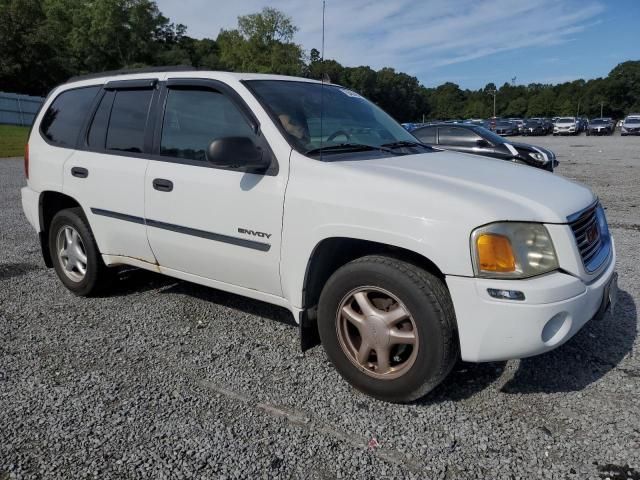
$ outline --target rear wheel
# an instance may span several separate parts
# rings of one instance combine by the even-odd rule
[[[455,337],[455,319],[451,299],[443,282],[428,272],[414,265],[395,258],[383,256],[368,256],[353,261],[337,270],[327,282],[321,294],[318,312],[319,331],[323,346],[329,358],[344,378],[356,388],[379,399],[397,402],[407,402],[419,398],[437,386],[451,370],[458,356],[458,349]]]
[[[106,288],[111,282],[112,276],[111,272],[103,262],[91,230],[81,208],[78,207],[62,210],[54,216],[49,229],[49,245],[55,270],[62,283],[75,294],[81,296],[89,296],[98,293]]]

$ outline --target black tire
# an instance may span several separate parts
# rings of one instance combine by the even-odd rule
[[[55,271],[62,282],[70,291],[79,296],[92,296],[106,290],[111,283],[113,278],[112,271],[104,264],[88,222],[81,208],[77,207],[59,211],[54,217],[49,228],[49,246]],[[58,249],[56,243],[59,232],[67,226],[71,227],[80,235],[86,256],[86,272],[81,280],[75,281],[65,273],[65,269],[58,255]]]
[[[418,399],[436,387],[451,371],[459,355],[455,315],[452,302],[445,284],[432,274],[410,263],[387,256],[371,255],[354,260],[337,270],[326,283],[320,297],[318,309],[318,327],[322,344],[329,358],[337,370],[352,386],[369,395],[382,400],[394,402],[409,402]],[[407,371],[397,378],[389,379],[373,378],[352,362],[341,346],[337,331],[338,317],[337,313],[342,301],[349,292],[364,286],[381,288],[393,294],[402,302],[413,318],[418,333],[417,354],[413,363]]]

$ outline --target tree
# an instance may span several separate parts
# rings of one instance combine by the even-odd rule
[[[266,6],[260,13],[252,14],[238,17],[238,29],[245,39],[251,39],[265,45],[270,45],[275,42],[284,43],[290,43],[298,29],[292,22],[291,18],[278,10]]]
[[[195,39],[188,36],[186,26],[172,22],[160,12],[155,0],[0,0],[0,90],[42,95],[72,75],[146,65],[191,65],[202,68],[236,71],[274,73],[305,76],[317,79],[325,78],[354,90],[373,101],[400,121],[420,121],[423,116],[434,118],[485,118],[493,114],[493,99],[489,92],[496,92],[496,113],[500,116],[536,116],[575,115],[580,102],[580,115],[600,116],[600,105],[604,104],[604,114],[619,118],[631,112],[640,112],[640,61],[626,61],[613,68],[607,77],[590,80],[577,80],[556,85],[532,84],[525,86],[505,83],[498,89],[494,82],[474,91],[461,89],[456,84],[446,83],[435,88],[426,88],[414,77],[389,67],[374,71],[368,66],[347,67],[332,59],[323,59],[319,50],[312,47],[308,56],[294,40],[297,29],[291,18],[281,11],[267,7],[259,12],[238,17],[236,28],[221,30],[216,38]]]
[[[292,42],[293,36],[297,29],[292,23],[291,19],[280,11],[266,7],[259,13],[238,17],[238,28],[233,30],[221,31],[216,41],[219,48],[221,62],[226,68],[236,71],[249,71],[265,73],[279,73],[293,75],[302,75],[305,69],[303,51],[300,46]]]

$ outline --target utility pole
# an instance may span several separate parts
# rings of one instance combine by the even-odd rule
[[[603,106],[604,102],[601,101],[601,113],[600,118],[603,118]]]
[[[578,104],[577,110],[577,114],[576,117],[579,117],[579,112],[581,99],[579,99]]]
[[[488,90],[486,93],[493,96],[493,117],[496,118],[496,100],[497,90],[493,89],[492,90]]]

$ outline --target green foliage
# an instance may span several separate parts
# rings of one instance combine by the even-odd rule
[[[0,158],[23,156],[24,154],[29,128],[27,127],[7,125],[0,125]]]
[[[607,77],[587,81],[578,80],[557,85],[532,84],[516,86],[506,83],[499,88],[491,82],[478,91],[463,90],[453,83],[446,83],[435,88],[426,88],[414,77],[387,67],[377,71],[367,66],[346,67],[334,60],[321,58],[321,53],[313,47],[307,57],[302,47],[293,41],[298,29],[287,14],[268,7],[257,13],[241,16],[235,29],[221,30],[215,39],[195,39],[188,36],[184,25],[175,25],[159,11],[154,0],[0,0],[0,90],[41,95],[73,75],[130,67],[153,65],[190,65],[207,69],[286,74],[327,80],[350,88],[371,99],[400,121],[419,121],[424,117],[434,119],[461,118],[485,118],[493,114],[493,97],[489,93],[495,89],[497,115],[511,117],[569,115],[599,116],[602,103],[604,115],[619,118],[632,111],[640,112],[640,61],[627,61],[615,67]]]

